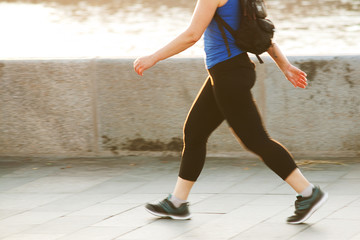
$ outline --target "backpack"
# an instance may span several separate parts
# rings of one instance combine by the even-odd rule
[[[229,46],[225,33],[224,28],[225,27],[235,39],[235,43],[241,50],[255,54],[261,64],[263,62],[259,55],[265,52],[272,44],[272,39],[274,34],[275,28],[274,24],[268,19],[266,19],[267,15],[266,9],[265,5],[264,0],[239,0],[241,5],[241,16],[240,25],[239,29],[235,30],[230,27],[219,15],[220,14],[215,13],[214,18],[218,26],[223,38],[226,45],[227,51],[230,58],[231,54]]]

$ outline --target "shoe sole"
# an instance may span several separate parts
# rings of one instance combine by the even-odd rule
[[[163,214],[155,212],[152,211],[146,208],[145,208],[148,212],[156,216],[163,218],[167,218],[169,217],[175,220],[187,220],[191,218],[192,217],[191,214],[187,216],[181,217],[183,216],[178,216],[167,214]]]
[[[328,193],[325,192],[323,196],[320,200],[320,201],[316,203],[312,209],[310,210],[308,214],[304,216],[305,217],[300,220],[295,222],[286,222],[289,224],[300,224],[304,222],[317,210],[327,201],[328,197]]]

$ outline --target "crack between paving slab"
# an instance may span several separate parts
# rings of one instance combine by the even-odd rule
[[[215,213],[217,212],[192,212],[195,214],[199,214],[214,215],[223,215],[228,213],[221,212]]]
[[[112,240],[116,240],[118,238],[130,233],[142,228],[145,226],[149,226],[148,225],[153,223],[161,219],[161,218],[157,219],[156,219],[146,224],[131,230],[127,232],[121,234],[114,238],[112,238]]]
[[[288,209],[288,207],[287,207],[271,216],[261,221],[256,223],[248,228],[244,229],[244,231],[242,231],[242,232],[231,237],[228,239],[234,239],[234,238],[239,236],[243,233],[253,228],[257,225],[265,222],[271,218],[284,211]]]
[[[138,205],[137,205],[131,208],[127,209],[126,210],[110,216],[105,218],[100,221],[100,222],[111,218],[124,213],[134,209],[141,206],[142,204]]]

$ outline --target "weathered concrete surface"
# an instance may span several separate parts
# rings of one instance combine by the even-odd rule
[[[273,137],[282,141],[294,152],[321,153],[319,152],[340,153],[346,154],[353,151],[359,153],[360,149],[360,65],[359,58],[353,57],[303,57],[299,58],[291,58],[291,61],[308,73],[309,86],[306,90],[290,88],[287,82],[282,80],[281,73],[269,67],[267,71],[265,84],[266,100],[266,122]]]
[[[63,154],[72,155],[85,154],[94,151],[95,142],[93,114],[93,92],[92,79],[94,74],[92,68],[92,61],[72,60],[62,60],[52,61],[39,60],[35,61],[2,61],[0,67],[0,155],[24,155]]]
[[[132,69],[133,59],[36,60],[4,60],[0,62],[0,155],[10,155],[43,156],[47,155],[66,156],[104,156],[133,154],[141,151],[174,152],[178,155],[181,149],[182,126],[193,101],[207,76],[202,59],[177,59],[165,60],[145,73],[144,77],[137,76]],[[267,64],[257,65],[257,82],[253,90],[254,95],[270,135],[282,143],[296,156],[358,156],[360,151],[360,56],[290,57],[291,61],[308,73],[309,85],[307,89],[294,89],[270,60],[265,58]],[[210,154],[254,156],[245,151],[232,135],[224,123],[210,138],[208,150]]]

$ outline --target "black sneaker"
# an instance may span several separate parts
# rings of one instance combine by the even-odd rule
[[[169,199],[170,198],[165,198],[165,199],[157,204],[147,204],[145,207],[146,210],[152,214],[159,217],[165,218],[169,217],[173,219],[183,220],[190,219],[191,215],[188,208],[188,202],[181,204],[177,209],[173,204]]]
[[[302,223],[308,219],[312,214],[324,204],[328,197],[327,193],[322,191],[318,186],[317,186],[313,188],[313,192],[311,196],[309,197],[302,197],[301,195],[297,196],[297,200],[295,202],[295,214],[287,219],[287,223],[292,224],[298,224]]]

